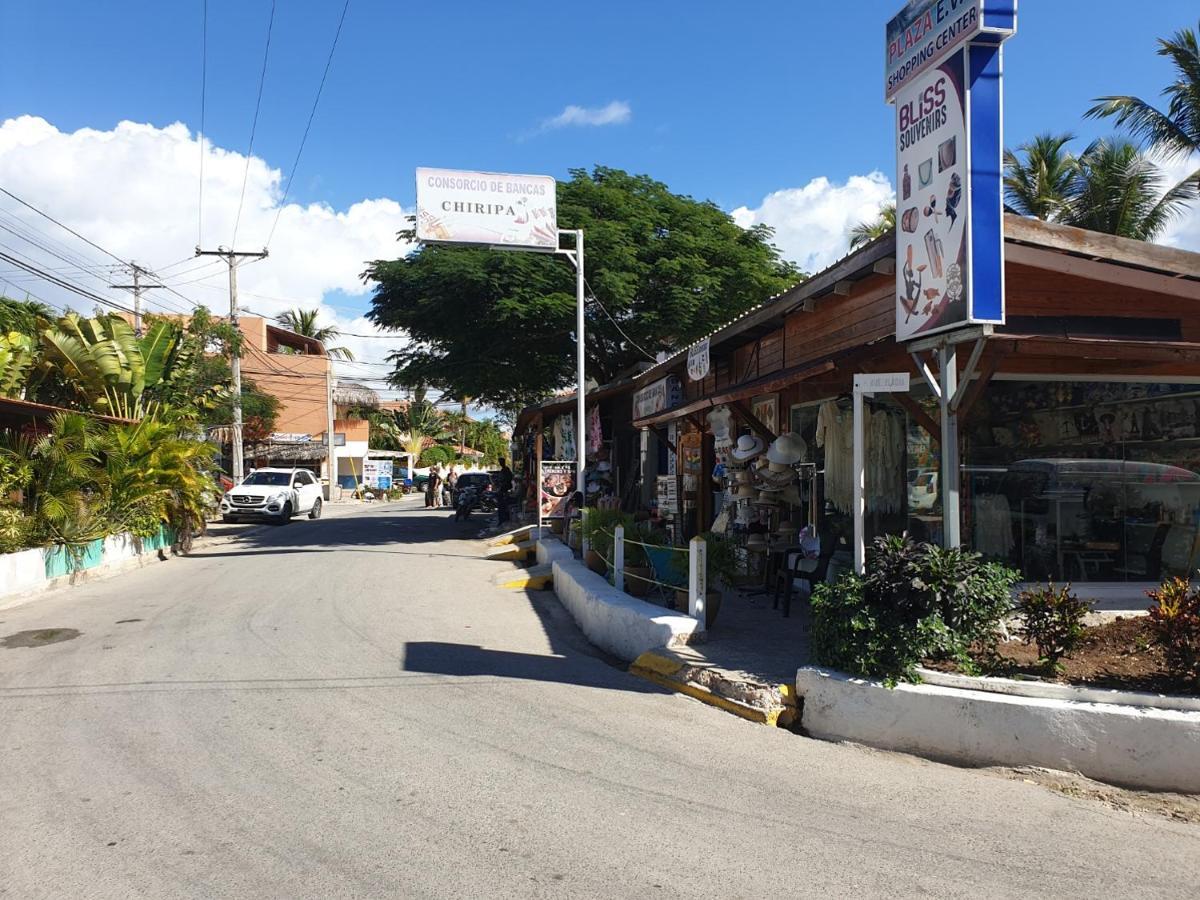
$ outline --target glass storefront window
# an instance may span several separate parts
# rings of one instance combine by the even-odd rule
[[[962,431],[963,542],[985,555],[1014,566],[1029,580],[1088,581],[1157,581],[1169,575],[1187,576],[1196,569],[1200,486],[1200,385],[1096,382],[995,381],[972,412]]]

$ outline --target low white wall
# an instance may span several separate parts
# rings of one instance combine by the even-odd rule
[[[37,589],[46,582],[44,556],[40,547],[14,553],[0,555],[0,597],[26,593]]]
[[[106,537],[103,542],[101,560],[98,564],[69,575],[46,578],[46,548],[36,548],[15,553],[0,555],[0,610],[21,604],[36,594],[55,587],[85,581],[112,574],[126,568],[138,567],[155,558],[159,550],[146,548],[139,553],[138,542],[132,535],[127,533]]]
[[[537,563],[541,565],[547,565],[559,560],[573,560],[573,553],[566,545],[555,539],[544,538],[537,541],[535,547]]]
[[[902,684],[892,689],[830,670],[807,666],[797,672],[797,692],[803,699],[802,727],[813,737],[830,740],[849,740],[880,748],[908,752],[967,765],[1030,765],[1072,771],[1109,783],[1153,790],[1200,792],[1200,713],[1044,698],[1023,697],[924,684]]]
[[[568,550],[566,559],[553,550],[557,557],[553,562],[554,587],[559,600],[570,613],[590,642],[618,658],[631,662],[646,651],[685,644],[700,624],[689,616],[677,614],[635,598],[611,586],[605,578],[591,571],[582,563],[573,559]]]

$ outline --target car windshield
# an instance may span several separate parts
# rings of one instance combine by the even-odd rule
[[[460,487],[469,486],[485,486],[490,483],[490,477],[483,474],[465,474],[459,477],[458,484]]]
[[[249,485],[288,486],[291,482],[291,477],[290,473],[280,472],[255,472],[247,477],[242,484]]]

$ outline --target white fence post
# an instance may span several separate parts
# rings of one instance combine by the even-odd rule
[[[585,555],[590,548],[587,536],[586,525],[588,515],[588,511],[586,507],[582,507],[580,511],[580,526],[581,552]]]
[[[704,633],[706,629],[706,596],[707,592],[706,543],[702,537],[693,537],[689,545],[689,601],[688,614],[698,620],[697,633]]]
[[[614,532],[614,586],[619,590],[624,590],[624,562],[625,554],[624,529],[622,525],[617,525]]]

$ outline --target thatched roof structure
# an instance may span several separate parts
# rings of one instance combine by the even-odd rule
[[[377,392],[361,384],[350,382],[339,381],[333,392],[333,399],[336,404],[347,406],[357,406],[378,407],[380,403],[380,398]]]

